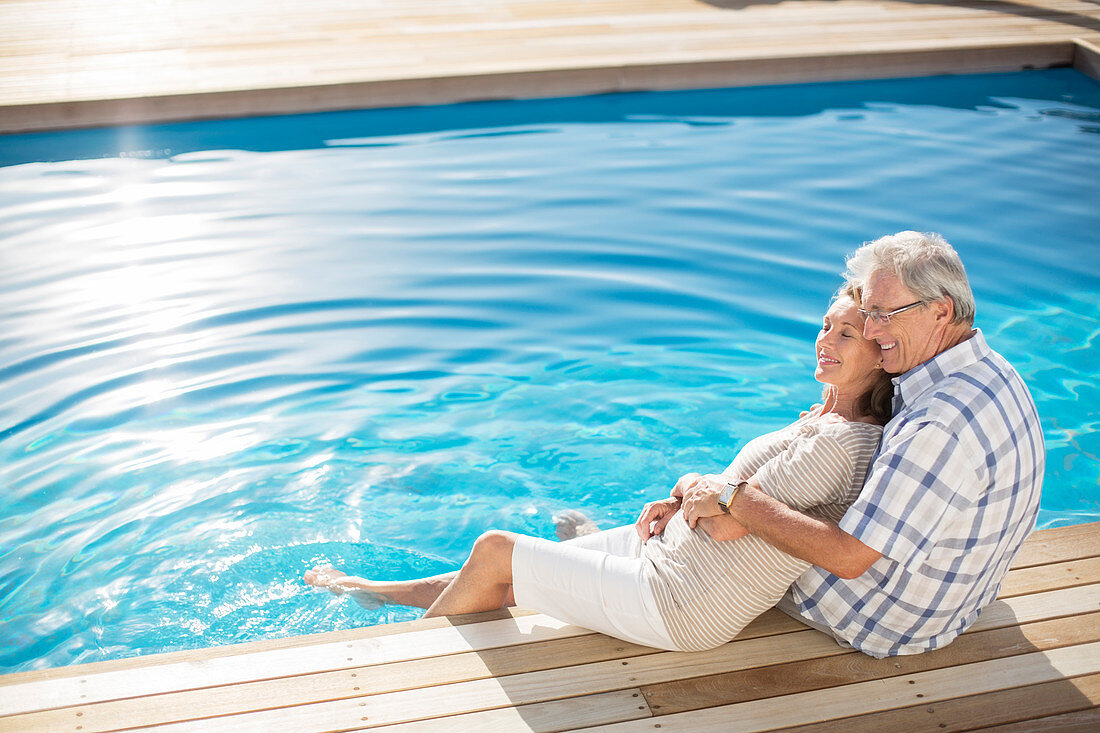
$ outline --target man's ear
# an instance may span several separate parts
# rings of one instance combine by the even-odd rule
[[[947,324],[951,323],[954,319],[954,306],[953,299],[947,295],[943,295],[942,297],[931,304],[935,316],[937,321]]]

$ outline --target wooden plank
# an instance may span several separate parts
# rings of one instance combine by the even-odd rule
[[[1094,584],[1086,586],[1057,590],[998,600],[983,609],[979,617],[970,628],[970,632],[1015,625],[1039,620],[1066,617],[1090,612],[1100,609],[1100,585]]]
[[[105,12],[100,3],[42,0],[36,3],[0,3],[0,23],[8,38],[0,53],[0,126],[9,131],[72,126],[365,107],[403,104],[539,94],[541,85],[555,87],[553,94],[585,93],[602,78],[602,91],[613,91],[616,68],[634,76],[628,89],[645,83],[649,67],[658,67],[667,79],[677,65],[790,59],[791,54],[828,60],[828,77],[813,63],[799,71],[746,67],[722,77],[745,84],[893,75],[968,70],[997,70],[1073,62],[1075,37],[1088,41],[1100,20],[1100,11],[1092,3],[1021,0],[1020,5],[916,4],[895,0],[841,0],[732,7],[689,0],[656,0],[646,3],[530,3],[519,0],[492,0],[483,7],[388,7],[384,4],[310,3],[310,11],[246,0],[228,6],[206,0],[176,0],[171,13],[147,3],[132,4],[125,13]],[[925,58],[907,62],[901,55],[997,47],[1021,46],[1014,66],[988,56],[979,63],[971,54],[964,67],[945,68]],[[839,53],[883,58],[840,76],[834,57]],[[556,77],[508,81],[510,75],[549,72]],[[426,80],[450,79],[444,94]],[[1057,62],[1049,52],[1058,46]]]
[[[962,635],[945,648],[917,655],[878,659],[854,652],[842,656],[815,659],[721,674],[703,678],[673,681],[659,685],[645,686],[642,690],[653,713],[660,716],[725,704],[783,695],[955,666],[1077,644],[1100,641],[1100,611],[1090,614]]]
[[[556,699],[627,689],[686,676],[713,674],[721,671],[801,658],[846,653],[834,641],[819,632],[806,630],[795,633],[731,643],[710,651],[690,653],[663,652],[625,660],[614,660],[560,669],[529,673],[337,701],[237,715],[225,720],[224,725],[239,733],[270,731],[274,729],[313,730],[328,726],[335,729],[396,724],[450,715],[545,702]],[[165,732],[196,731],[210,728],[210,720],[157,727]]]
[[[846,654],[852,655],[825,635],[808,629],[798,632],[732,642],[717,649],[695,653],[660,652],[628,659],[618,659],[564,668],[483,679],[362,697],[366,691],[354,691],[342,699],[292,707],[269,708],[290,704],[282,699],[262,695],[252,701],[256,711],[234,715],[231,726],[238,731],[263,731],[279,725],[308,730],[324,721],[336,727],[361,726],[367,717],[370,725],[386,725],[450,715],[545,702],[554,699],[640,687],[686,678],[707,676],[756,667]],[[1100,609],[1100,585],[1054,591],[995,602],[979,621],[981,627],[990,629]],[[193,717],[218,715],[225,712],[214,707],[197,706],[189,712]],[[209,721],[172,724],[166,730],[201,730]],[[92,720],[97,711],[95,706],[81,708],[85,720]],[[125,719],[103,721],[103,727],[110,727]],[[374,673],[384,673],[384,668],[374,668]],[[22,720],[30,722],[40,719],[28,717]]]
[[[1013,724],[1009,724],[983,729],[989,733],[1096,733],[1100,728],[1100,708],[1095,708],[1041,718],[1032,719]]]
[[[728,87],[865,79],[899,78],[948,73],[986,73],[1070,65],[1075,50],[1071,41],[1013,41],[997,36],[963,43],[945,39],[914,49],[900,49],[897,39],[876,44],[879,48],[853,51],[851,42],[836,52],[815,52],[802,43],[798,54],[777,57],[772,47],[732,60],[725,44],[711,55],[675,53],[661,63],[614,64],[572,56],[554,69],[518,69],[509,72],[468,65],[469,75],[455,75],[455,66],[440,65],[428,71],[429,77],[376,79],[321,85],[155,95],[114,99],[92,99],[8,105],[1,110],[0,133],[124,124],[147,124],[186,120],[219,119],[248,116],[453,103],[480,100],[524,99],[597,94],[625,91]]]
[[[1100,582],[1100,556],[1045,565],[1033,566],[1010,571],[1003,582],[998,597],[1004,598],[1056,588],[1061,588]]]
[[[865,716],[844,718],[787,729],[787,733],[879,733],[883,731],[906,731],[933,730],[952,733],[1003,724],[1018,724],[1021,732],[1034,730],[1028,725],[1034,720],[1070,711],[1079,712],[1094,720],[1100,701],[1100,675],[1087,675],[1082,677],[999,691],[980,695],[956,698],[932,704],[922,704]]]
[[[1090,523],[1047,529],[1032,533],[1026,541],[1012,563],[1014,569],[1075,559],[1100,556],[1100,523]]]
[[[964,636],[947,648],[959,651],[962,645],[969,644],[968,653],[946,656],[947,649],[915,656],[879,661],[854,652],[842,656],[687,681],[678,681],[642,689],[658,724],[664,715],[685,710],[775,696],[813,688],[799,684],[809,677],[819,676],[824,688],[859,681],[850,673],[853,666],[868,666],[869,678],[901,675],[983,659],[983,649],[995,650],[996,655],[1017,654],[1100,639],[1100,612],[1087,621],[1091,630],[1083,633],[1075,628],[1076,619],[1042,622],[1024,627]],[[968,697],[969,704],[934,720],[985,721],[991,724],[1022,719],[1014,713],[1033,711],[1031,718],[1085,707],[1100,699],[1100,675],[1086,679],[1084,688],[1076,680],[1052,682],[1033,693],[1034,688],[996,693],[986,705]],[[566,729],[552,713],[543,719],[509,710],[451,716],[385,729],[398,731],[413,730],[444,731],[489,730],[491,725],[498,722],[504,730],[525,729],[542,732]],[[907,717],[880,723],[868,715],[866,724],[846,718],[831,733],[863,730],[870,732],[928,729],[929,707],[923,705],[907,711]],[[570,698],[544,705],[543,711],[568,711],[572,704],[585,698]],[[610,717],[582,723],[588,727],[613,722]],[[817,661],[833,665],[833,671],[812,668]],[[570,722],[580,726],[581,716],[572,716]],[[709,688],[706,695],[700,696],[698,686]],[[985,716],[975,715],[975,709],[985,709]],[[770,681],[762,684],[761,671]],[[639,709],[637,718],[648,714]],[[1033,702],[1021,706],[1020,699]]]
[[[193,715],[196,701],[217,706],[220,700],[230,705],[227,710],[250,706],[257,697],[267,701],[332,699],[334,693],[325,684],[336,683],[358,695],[545,669],[575,663],[628,657],[658,652],[587,631],[583,635],[564,637],[546,642],[481,649],[469,654],[439,655],[431,658],[387,663],[386,674],[365,680],[364,667],[351,667],[331,672],[325,671],[297,676],[289,670],[284,678],[254,682],[239,682],[219,687],[216,674],[205,677],[206,686],[190,692],[181,679],[170,676],[164,687],[164,696],[157,702],[162,711],[182,710]],[[80,680],[108,672],[122,690],[130,676],[119,676],[119,672],[132,673],[138,677],[163,676],[162,667],[201,663],[205,653],[213,660],[231,656],[236,649],[237,656],[279,650],[291,651],[315,645],[356,641],[355,631],[367,634],[396,627],[403,634],[420,629],[421,624],[429,629],[447,628],[446,618],[420,621],[284,640],[251,643],[206,650],[198,650],[0,676],[0,709],[3,705],[3,685],[12,686],[36,682],[70,680],[72,695],[56,708],[95,703]],[[772,609],[753,621],[738,638],[747,639],[805,630],[805,626],[781,612]],[[144,696],[117,700],[117,689],[107,699],[120,710],[141,710],[146,705]],[[495,612],[455,618],[459,621],[489,617],[494,621],[510,614]],[[9,691],[12,697],[38,695],[40,688],[33,686]],[[312,644],[283,646],[286,641],[314,640]],[[309,697],[311,691],[319,688],[330,697]],[[516,618],[536,614],[518,611]]]
[[[373,728],[391,733],[499,733],[503,731],[538,731],[547,733],[585,726],[595,726],[650,717],[650,713],[639,690],[624,690],[615,692],[573,697],[567,699],[453,716],[440,717],[409,723]]]
[[[439,657],[245,683],[159,694],[153,706],[147,696],[37,712],[9,718],[22,729],[49,730],[71,724],[78,712],[85,731],[152,725],[190,720],[198,717],[221,716],[276,707],[286,707],[496,677],[657,653],[656,649],[634,645],[598,634],[581,637]]]
[[[1079,37],[1075,42],[1075,51],[1073,64],[1074,68],[1100,82],[1100,44]]]
[[[0,687],[50,679],[77,677],[106,672],[153,667],[179,662],[192,662],[266,651],[294,649],[328,643],[346,642],[368,638],[399,635],[412,631],[445,628],[489,621],[505,620],[535,614],[530,610],[513,608],[447,618],[431,618],[299,636],[272,639],[120,659],[8,674],[0,676]]]
[[[980,662],[883,680],[875,680],[844,686],[711,708],[660,717],[661,732],[678,731],[764,731],[918,704],[931,704],[968,694],[972,695],[1038,684],[1100,672],[1100,641],[1016,656],[1007,659]],[[639,721],[601,726],[602,731],[650,731],[653,722]]]
[[[493,621],[454,628],[446,627],[395,635],[328,643],[293,649],[278,649],[215,659],[172,663],[149,668],[119,670],[81,677],[74,686],[70,679],[45,679],[0,687],[0,716],[68,706],[73,704],[143,696],[185,689],[195,689],[415,659],[593,633],[546,616],[536,614],[505,621]]]
[[[249,708],[257,700],[299,702],[339,697],[327,684],[334,683],[349,696],[547,669],[571,663],[630,657],[658,652],[591,632],[562,625],[563,636],[552,636],[552,641],[477,648],[476,653],[448,655],[440,648],[430,657],[386,662],[386,674],[364,683],[364,666],[345,666],[347,644],[359,641],[348,632],[338,632],[335,640],[328,633],[302,639],[323,639],[323,643],[269,648],[267,641],[212,650],[218,654],[204,661],[202,650],[26,673],[0,677],[0,710],[5,714],[23,713],[30,704],[41,710],[112,701],[120,710],[141,711],[145,694],[164,694],[158,710],[194,713],[196,700],[207,705],[229,704],[225,711]],[[779,611],[771,610],[752,622],[738,638],[749,639],[803,630],[807,627]],[[272,676],[249,680],[229,675],[235,665],[224,671],[218,659],[254,656],[261,660],[251,667],[264,669]],[[403,630],[396,645],[404,651],[403,638],[419,629],[420,621],[397,625]],[[444,618],[423,621],[428,630],[449,628]],[[293,658],[298,663],[282,668],[269,666],[277,658]],[[339,669],[307,671],[327,659]],[[178,673],[194,666],[200,679]],[[514,617],[536,619],[537,614],[525,612]],[[61,697],[43,697],[44,688]],[[298,660],[297,651],[302,650],[307,658]],[[502,614],[494,613],[490,621],[498,621]],[[359,631],[370,632],[381,627],[368,627]],[[225,654],[233,649],[239,650],[236,656]],[[18,687],[6,693],[3,686]]]
[[[307,700],[348,698],[367,693],[352,675],[357,667],[445,655],[461,651],[477,651],[545,640],[587,635],[592,633],[536,614],[511,620],[495,620],[458,628],[440,627],[394,636],[326,643],[297,649],[280,649],[200,661],[174,662],[153,668],[116,669],[75,679],[66,675],[56,679],[38,677],[22,684],[0,687],[0,712],[10,715],[190,690],[209,690],[215,687],[327,672],[340,672],[333,677],[304,684],[299,689]],[[997,601],[985,610],[972,629],[981,630],[1050,617],[1095,610],[1100,604],[1100,585],[1091,585]],[[260,688],[241,687],[239,697],[230,692],[212,693],[205,698],[211,703],[230,699],[233,712],[255,705],[261,709],[275,699]],[[761,618],[749,629],[806,628],[774,611]],[[444,665],[442,674],[485,676],[485,671],[477,672],[477,662],[473,662],[472,672],[460,662],[454,670]],[[801,632],[816,636],[834,654],[840,648],[818,632]],[[179,704],[165,708],[195,711],[186,695]],[[323,683],[338,680],[340,693],[335,693]],[[400,688],[408,677],[395,675],[390,679]],[[742,668],[729,667],[695,673],[701,675]],[[766,646],[757,651],[757,658],[767,659]],[[424,676],[425,680],[443,681],[438,677]],[[607,687],[586,690],[595,693]],[[775,663],[792,659],[775,658]],[[225,712],[215,708],[210,714]],[[754,639],[740,638],[741,643]]]

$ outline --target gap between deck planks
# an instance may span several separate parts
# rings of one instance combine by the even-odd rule
[[[753,706],[747,712],[775,716],[774,704],[763,701],[779,694],[790,706],[798,696],[826,696],[832,684],[851,685],[859,703],[867,695],[860,684],[878,689],[891,677],[905,676],[938,700],[956,688],[959,668],[967,681],[980,676],[994,686],[969,689],[971,695],[1000,696],[998,685],[1057,685],[1061,675],[1100,673],[1100,668],[1080,672],[1081,656],[1099,658],[1100,612],[1100,523],[1035,533],[1017,557],[998,602],[986,610],[970,632],[945,649],[923,655],[879,661],[844,649],[777,612],[766,613],[735,641],[709,653],[677,654],[636,647],[532,614],[452,627],[420,629],[426,622],[414,622],[405,633],[335,641],[322,634],[314,645],[279,649],[245,645],[238,657],[214,649],[207,660],[180,661],[170,654],[166,666],[156,657],[0,677],[0,713],[21,713],[0,718],[0,730],[100,730],[170,724],[165,730],[208,730],[212,724],[239,730],[321,730],[416,722],[415,728],[479,729],[483,726],[553,730],[659,716],[664,731],[675,725],[707,727],[726,714],[730,703]],[[1095,707],[1086,693],[1061,694],[1068,701],[1050,713],[1057,715]],[[904,713],[905,687],[894,686],[886,704]],[[841,709],[847,714],[887,715],[846,704]]]

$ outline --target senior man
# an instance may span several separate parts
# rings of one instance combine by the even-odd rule
[[[751,532],[783,551],[815,564],[793,586],[779,608],[873,657],[916,653],[944,646],[966,629],[995,597],[1013,557],[1032,528],[1038,509],[1045,454],[1040,423],[1031,395],[1015,368],[988,346],[980,330],[973,329],[974,301],[962,263],[954,249],[939,235],[903,232],[867,243],[849,258],[846,279],[861,289],[865,336],[880,344],[884,369],[896,376],[894,410],[860,496],[838,523],[795,511],[760,491],[754,484],[719,475],[705,476],[684,493],[684,517],[718,539],[731,539]]]

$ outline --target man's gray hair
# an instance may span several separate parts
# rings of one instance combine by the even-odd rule
[[[975,303],[963,264],[954,248],[940,234],[905,231],[866,243],[847,258],[845,280],[860,291],[874,272],[884,271],[893,273],[903,285],[923,301],[929,302],[949,296],[954,304],[954,323],[963,323],[972,327],[975,313]]]

